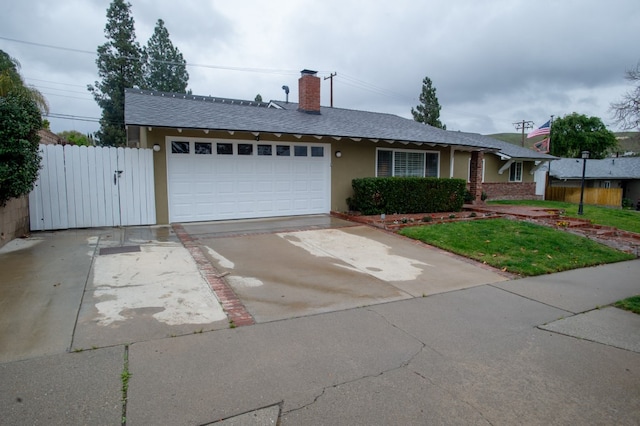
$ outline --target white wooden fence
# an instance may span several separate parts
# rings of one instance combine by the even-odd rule
[[[40,145],[40,154],[42,158],[42,167],[33,191],[29,194],[30,222],[31,230],[46,230],[111,226],[143,225],[156,223],[152,150],[146,149],[103,147],[83,147],[68,145]]]

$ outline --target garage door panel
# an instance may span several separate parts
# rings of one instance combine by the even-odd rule
[[[291,156],[277,156],[274,142],[273,155],[258,156],[255,143],[252,156],[237,155],[238,149],[234,146],[234,155],[216,155],[215,151],[209,155],[195,154],[194,146],[195,138],[190,141],[189,154],[168,154],[168,181],[170,221],[198,221],[266,217],[302,214],[328,213],[330,194],[330,159],[325,155],[331,151],[324,147],[325,157],[314,157],[294,156],[293,144],[289,144]],[[311,147],[321,145],[295,143],[296,146],[307,145],[307,152],[311,152]],[[215,146],[216,140],[206,140]],[[230,143],[251,143],[234,141]]]

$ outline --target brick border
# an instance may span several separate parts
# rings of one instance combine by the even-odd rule
[[[172,228],[176,235],[180,240],[183,246],[187,249],[197,265],[198,269],[206,280],[220,302],[224,311],[232,324],[238,327],[255,324],[255,320],[245,307],[233,290],[220,275],[205,255],[201,248],[190,234],[189,235],[181,224],[171,224]]]

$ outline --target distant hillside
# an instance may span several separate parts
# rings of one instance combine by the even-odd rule
[[[619,147],[617,151],[621,153],[629,152],[640,153],[640,132],[616,132],[615,134],[618,140]],[[499,133],[497,134],[492,134],[487,136],[519,146],[522,146],[522,133]],[[527,148],[532,149],[534,144],[544,139],[544,136],[528,139],[527,139],[525,134],[524,146]]]

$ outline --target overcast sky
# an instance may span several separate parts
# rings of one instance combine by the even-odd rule
[[[482,0],[417,1],[339,0],[233,0],[131,0],[137,40],[144,47],[151,35],[157,19],[163,19],[173,41],[188,62],[189,86],[193,94],[253,100],[258,92],[264,100],[284,100],[283,84],[291,87],[290,101],[297,101],[299,70],[316,69],[322,80],[322,105],[330,105],[329,80],[323,80],[334,71],[334,107],[392,113],[411,119],[410,108],[417,106],[423,77],[431,77],[441,105],[441,120],[449,129],[486,134],[516,131],[513,122],[529,120],[540,126],[553,114],[557,117],[574,112],[600,117],[614,131],[609,106],[631,88],[623,74],[640,62],[640,3],[636,0]],[[85,87],[98,80],[95,49],[106,41],[104,30],[110,0],[5,0],[0,17],[0,49],[20,61],[26,82],[38,88],[49,100],[52,115],[76,117],[72,119],[50,118],[52,131],[78,130],[84,133],[97,130],[101,111]]]

